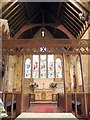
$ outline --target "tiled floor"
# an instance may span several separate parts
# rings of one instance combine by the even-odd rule
[[[57,104],[53,103],[33,103],[29,106],[31,107],[25,112],[39,113],[58,113],[63,111],[57,107]]]

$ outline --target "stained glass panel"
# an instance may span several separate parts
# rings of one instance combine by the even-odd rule
[[[46,78],[46,55],[40,55],[40,77],[42,78]]]
[[[39,60],[39,55],[33,55],[33,59],[32,63],[33,61],[32,66],[32,77],[35,78],[39,78],[40,75],[40,78],[46,78],[47,76],[47,72],[48,74],[48,78],[52,78],[56,77],[57,78],[62,78],[62,62],[60,58],[57,58],[55,61],[55,68],[56,72],[54,77],[54,56],[55,55],[40,55],[40,59]],[[31,59],[29,58],[27,58],[25,62],[25,78],[31,78]]]
[[[31,76],[31,61],[28,57],[25,62],[25,78],[30,78]]]
[[[54,55],[48,55],[48,78],[54,78]]]
[[[39,78],[39,55],[33,55],[33,78]]]
[[[31,71],[26,70],[25,73],[25,78],[30,78],[31,76]]]
[[[56,60],[56,78],[62,78],[62,65],[61,60],[62,59],[58,58]]]

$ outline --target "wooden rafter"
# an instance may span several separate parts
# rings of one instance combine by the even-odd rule
[[[31,29],[38,26],[43,26],[43,24],[41,23],[34,23],[36,24],[31,23],[33,24],[29,23],[27,24],[25,24],[14,36],[15,39],[19,37],[22,33],[29,29]],[[55,23],[45,23],[44,26],[50,26],[57,27],[59,25]]]
[[[79,23],[83,26],[84,25],[82,21],[77,17],[66,7],[65,6],[65,10],[67,10],[78,22],[79,20]]]
[[[56,20],[56,24],[58,23],[59,13],[60,15],[61,5],[62,5],[60,1],[58,8]],[[54,30],[54,32],[53,36],[55,36],[56,31],[56,27]]]
[[[88,13],[90,9],[90,3],[88,2],[81,2],[83,1],[79,2],[79,6],[80,4]]]
[[[76,2],[72,0],[69,0],[72,4],[82,12],[84,12],[88,13],[86,9],[84,9],[82,5],[78,3],[80,3],[81,2]]]
[[[21,22],[21,25],[19,21],[18,27],[15,28],[14,32],[11,31],[11,35],[13,35],[23,26],[26,22],[26,18],[25,20]]]
[[[19,7],[20,7],[20,4],[19,4],[11,10],[4,18],[4,19],[8,18],[9,15],[15,10]]]
[[[26,19],[25,13],[23,13],[23,15],[18,18],[13,24],[11,27],[13,28],[13,29],[19,25],[19,23],[20,23],[25,19]]]
[[[15,5],[15,2],[7,5],[6,8],[7,6],[6,10],[5,7],[4,7],[2,15],[3,15],[3,20],[5,17],[8,21],[10,27],[12,27],[9,29],[14,29],[15,33],[14,32],[12,33],[11,31],[11,34],[15,35],[20,29],[18,25],[19,25],[20,21],[23,17],[20,16],[25,16],[28,23],[35,22],[37,23],[38,21],[42,23],[44,20],[43,26],[47,20],[47,22],[50,22],[50,20],[56,22],[54,23],[62,24],[64,20],[65,24],[63,24],[72,35],[75,39],[76,36],[76,38],[80,38],[80,36],[82,36],[83,31],[85,31],[86,30],[88,26],[87,26],[86,22],[83,22],[80,20],[78,15],[80,11],[85,11],[85,13],[88,13],[88,10],[84,8],[86,7],[80,2],[79,4],[79,1],[81,0],[77,0],[77,3],[73,3],[73,0],[70,1],[72,2],[62,3],[64,2],[60,3],[62,2],[56,3],[57,2],[53,3],[45,3],[45,6],[44,3],[35,3],[37,4],[31,3],[18,3],[17,1]],[[52,35],[55,36],[56,31],[56,27],[53,28],[49,30],[53,32],[51,33],[55,33]],[[33,37],[33,30],[31,29],[30,28],[31,32],[31,33]],[[41,14],[44,10],[46,12],[42,14],[44,16],[41,16]],[[44,18],[45,16],[45,19],[41,21],[41,17]],[[59,37],[63,37],[62,33]],[[24,15],[22,13],[28,13]],[[58,37],[58,33],[56,36]],[[77,4],[78,6],[75,5]],[[62,10],[61,8],[62,5]],[[39,19],[38,17],[39,15]],[[64,13],[66,14],[63,14]]]
[[[28,4],[29,3],[25,2],[25,7],[28,19],[30,19],[30,17],[28,9]]]
[[[51,11],[47,13],[49,13],[55,17],[55,21],[56,21],[57,11],[55,11],[51,6],[50,10]]]
[[[19,11],[17,11],[11,16],[10,17],[9,19],[8,17],[8,21],[9,21],[16,16],[17,16],[17,13],[18,15],[21,11],[21,14],[24,10],[24,6],[23,5],[17,10]]]
[[[57,28],[59,29],[68,35],[70,39],[75,40],[77,39],[67,30],[63,25],[59,25]],[[55,22],[56,20],[52,15],[48,13],[49,17],[50,16]],[[58,24],[61,24],[59,20],[58,19]],[[64,29],[61,28],[63,27],[59,27],[62,26],[63,26]]]
[[[33,21],[31,20],[33,20],[39,15],[41,11],[38,11],[37,13],[33,15],[29,21],[29,23]]]
[[[76,40],[76,38],[62,25],[60,25],[56,23],[45,23],[44,26],[51,26],[56,28],[62,31],[69,36],[70,39],[75,40]],[[37,23],[39,24],[26,24],[14,35],[14,39],[16,39],[24,32],[29,29],[31,29],[37,26],[43,26],[43,24],[41,23]]]
[[[7,7],[9,8],[5,9],[6,10],[2,12],[2,15],[13,6],[16,2],[11,2],[13,3],[9,6]]]
[[[63,12],[62,10],[62,14],[66,15],[72,22],[73,20],[73,24],[74,22],[76,26],[81,30],[83,29],[81,28],[80,24],[77,24],[79,23],[74,20],[76,19],[72,19],[74,18],[69,15],[71,14],[69,14],[65,11]]]
[[[74,30],[77,34],[79,30],[78,29],[75,24],[76,23],[74,23],[70,20],[71,19],[66,16],[62,14],[61,15],[62,17],[61,18],[67,22],[67,23],[71,25],[69,26],[73,28],[71,29],[75,29]]]
[[[69,37],[72,41],[76,42],[77,40],[66,28],[62,25],[60,25],[56,28],[62,31],[69,36]]]
[[[25,14],[24,10],[22,9],[20,13],[17,14],[19,15],[14,16],[14,20],[13,18],[9,23],[9,26],[14,23],[14,21],[18,19],[18,17],[19,17],[23,14]],[[11,18],[10,17],[10,19],[11,19]]]

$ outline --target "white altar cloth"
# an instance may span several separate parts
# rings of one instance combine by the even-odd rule
[[[61,120],[66,120],[67,117],[68,119],[71,118],[69,119],[74,118],[71,120],[79,120],[71,113],[24,113],[26,112],[22,113],[15,119],[18,120],[19,117],[20,119],[21,120],[21,118],[26,118],[24,119],[29,118],[29,119],[32,118],[30,119],[35,118],[40,118],[38,119],[43,118],[47,118],[45,119],[50,118],[55,118],[55,120],[60,118],[64,118]]]

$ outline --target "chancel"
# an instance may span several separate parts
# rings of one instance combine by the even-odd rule
[[[69,115],[74,118],[79,119],[79,118],[86,119],[90,119],[90,103],[89,105],[90,97],[90,73],[89,75],[90,67],[90,10],[90,6],[89,2],[83,2],[80,0],[69,0],[65,2],[44,2],[41,0],[41,2],[20,2],[17,0],[12,1],[10,0],[4,1],[0,7],[2,10],[0,22],[0,37],[0,41],[0,97],[4,103],[4,107],[8,115],[7,119],[8,118],[14,119],[15,118],[17,119],[24,116],[30,118],[37,117],[32,113],[40,113],[42,117],[43,115],[51,117],[57,118],[58,116],[64,118],[64,114],[67,118]],[[48,114],[42,114],[46,112]],[[3,112],[3,110],[0,111]]]

